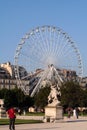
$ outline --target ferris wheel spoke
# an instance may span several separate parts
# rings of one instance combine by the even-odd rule
[[[62,32],[59,32],[59,36],[57,40],[57,50],[56,48],[57,52],[56,50],[57,55],[59,55],[61,48],[62,44],[61,46],[62,40],[62,38],[60,33]]]
[[[41,64],[42,62],[41,60],[40,62],[39,56],[37,59],[36,54],[35,54],[33,58],[37,60],[35,60],[31,59],[30,56],[27,55],[23,53],[20,54],[24,56],[24,60],[26,57],[27,62],[29,63],[29,62],[37,64],[36,63],[38,64],[38,59]]]
[[[23,55],[25,60],[26,57],[28,61],[29,58],[31,63],[31,61],[34,62],[35,62],[36,65],[36,63],[39,64],[41,63],[42,66],[44,63],[44,59],[45,61],[44,57],[40,58],[39,54],[37,57],[36,51],[33,55],[33,56],[32,60],[31,58],[32,55],[28,56],[28,55],[22,52],[21,51],[21,55]],[[34,60],[33,61],[33,59],[34,59]]]
[[[70,52],[74,53],[74,49],[72,48],[70,43],[66,43],[68,42],[66,41],[64,46],[63,46],[61,50],[62,50],[61,53],[62,54],[65,56],[67,53],[67,52],[70,53]],[[67,44],[68,44],[68,45],[67,46]]]
[[[46,52],[46,56],[49,52],[50,46],[49,37],[50,39],[50,34],[49,33],[50,27],[47,28],[45,27],[44,35],[41,37],[44,37],[45,41]]]
[[[49,47],[49,44],[47,40],[48,35],[47,30],[44,26],[44,29],[42,34],[40,30],[41,38],[44,44],[45,52],[48,53],[49,49],[48,51]]]
[[[31,42],[33,46],[32,54],[34,51],[41,54],[41,56],[44,51],[44,49],[42,48],[40,40],[39,41],[37,36],[32,36],[31,41]],[[39,48],[38,46],[39,44]],[[36,48],[37,48],[37,49],[36,50]]]
[[[56,39],[54,52],[57,56],[58,52],[60,45],[60,41],[59,43],[60,37],[60,32],[55,32],[57,33],[55,39]]]
[[[57,46],[56,41],[56,31],[57,31],[55,27],[53,29],[53,34],[52,38],[53,36],[52,43],[52,52],[55,57],[55,55]]]
[[[68,49],[68,47],[59,54],[57,55],[61,57],[61,56],[66,57],[70,56],[69,55],[73,54],[73,50],[70,50],[70,46]]]

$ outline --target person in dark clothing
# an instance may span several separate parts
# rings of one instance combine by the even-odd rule
[[[12,106],[12,108],[9,108],[7,111],[7,112],[9,119],[9,130],[15,130],[15,121],[16,115],[15,110]]]

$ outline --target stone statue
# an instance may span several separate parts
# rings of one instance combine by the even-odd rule
[[[49,95],[48,98],[48,104],[45,108],[45,115],[44,122],[49,122],[47,121],[52,122],[57,122],[60,120],[58,119],[63,119],[63,109],[61,105],[59,99],[58,101],[58,96],[62,95],[61,94],[59,85],[58,87],[57,84],[54,82],[52,82],[51,86],[51,90]]]
[[[48,105],[55,105],[60,104],[60,101],[58,99],[59,92],[58,91],[56,85],[52,85],[51,87],[51,91],[48,97]]]
[[[2,99],[0,99],[0,107],[3,108],[4,102],[4,100]]]
[[[6,111],[4,107],[4,99],[0,99],[0,119],[2,117],[6,117]]]

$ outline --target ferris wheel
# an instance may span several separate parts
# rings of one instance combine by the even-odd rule
[[[19,81],[21,84],[21,79],[25,79],[27,77],[31,74],[33,75],[36,69],[40,69],[45,70],[48,66],[53,64],[56,68],[69,70],[76,71],[76,74],[80,77],[82,77],[83,73],[83,69],[81,56],[79,51],[75,43],[69,35],[61,29],[57,27],[53,26],[42,26],[40,27],[36,27],[36,28],[31,30],[27,33],[25,35],[21,40],[16,50],[15,59],[15,76]],[[20,86],[26,91],[25,90],[24,85]],[[20,70],[19,68],[20,66]],[[21,69],[21,73],[20,71]]]

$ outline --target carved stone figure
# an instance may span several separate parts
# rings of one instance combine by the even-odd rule
[[[54,86],[51,86],[51,91],[48,97],[48,105],[51,104],[55,104],[56,105],[60,103],[60,101],[58,99],[59,92],[58,91],[56,85],[52,85]]]

